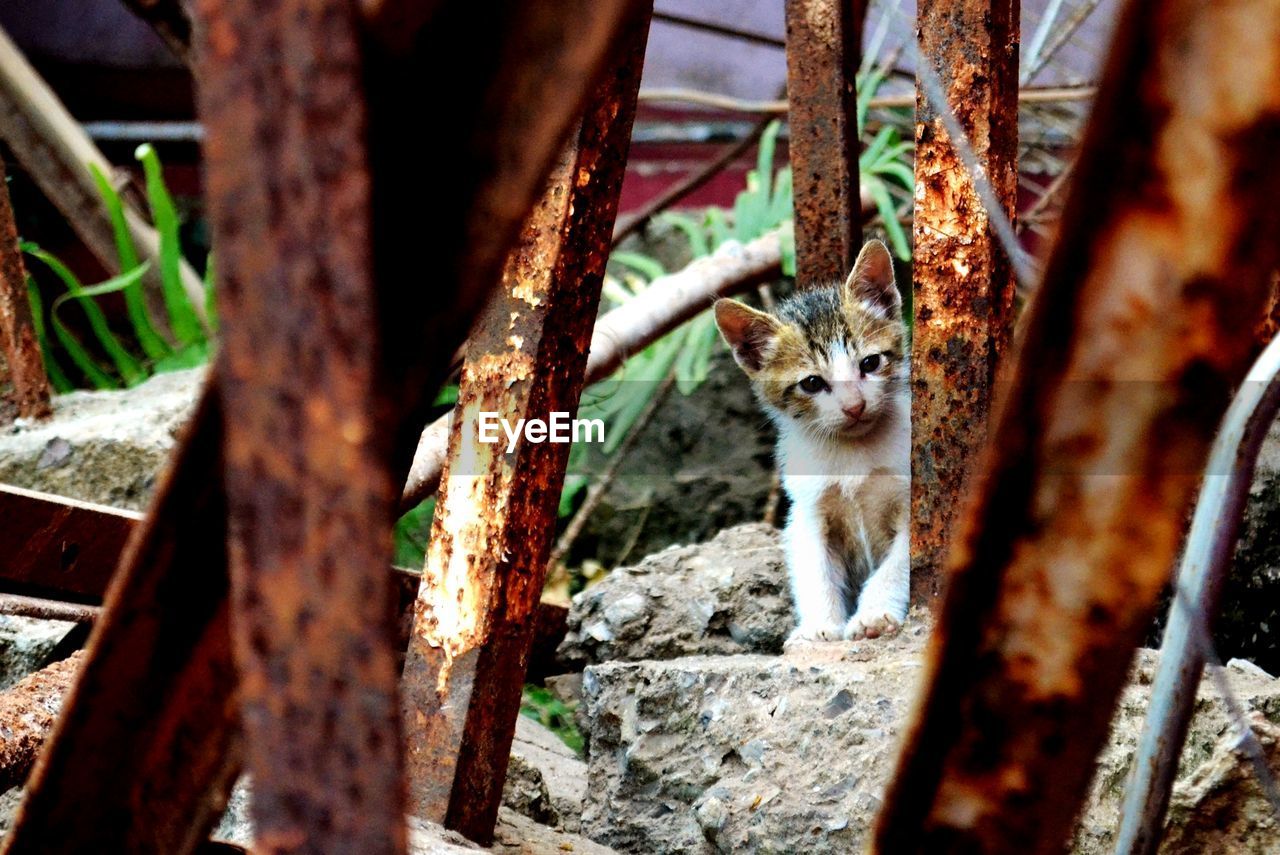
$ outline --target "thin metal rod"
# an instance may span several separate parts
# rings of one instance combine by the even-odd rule
[[[1116,855],[1146,855],[1157,851],[1182,746],[1185,740],[1206,658],[1206,649],[1197,636],[1208,635],[1208,615],[1214,615],[1234,552],[1259,450],[1280,408],[1280,339],[1276,339],[1263,351],[1231,404],[1214,445],[1178,573],[1177,594],[1169,614],[1144,729],[1139,742],[1132,777],[1126,790]]]
[[[719,23],[672,13],[655,11],[652,16],[655,21],[724,36],[745,42],[778,48],[785,48],[785,41],[781,38],[739,29]]]
[[[101,613],[101,607],[13,594],[0,594],[0,614],[77,623],[95,623]]]

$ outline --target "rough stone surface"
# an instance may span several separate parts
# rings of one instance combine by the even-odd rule
[[[583,676],[583,712],[589,748],[588,798],[582,826],[585,834],[620,851],[638,853],[842,853],[862,850],[881,802],[920,676],[926,625],[913,615],[901,637],[854,644],[811,645],[778,657],[752,655],[692,657],[666,661],[614,662],[588,667]],[[1232,752],[1225,707],[1208,684],[1201,693],[1175,795],[1170,836],[1180,851],[1280,852],[1280,832],[1241,759]],[[1085,855],[1111,853],[1125,780],[1146,708],[1154,653],[1142,653],[1103,755],[1074,850]],[[1229,668],[1229,681],[1242,704],[1268,722],[1280,721],[1280,683],[1255,673]]]
[[[167,458],[198,394],[205,370],[193,370],[160,374],[131,389],[113,392],[80,391],[53,398],[54,417],[45,423],[20,420],[0,431],[0,482],[31,489],[127,509],[142,509],[153,491],[157,475]]]
[[[13,615],[0,615],[0,691],[14,685],[27,675],[42,667],[58,643],[75,625],[67,622],[43,620]]]
[[[551,731],[528,717],[521,715],[518,720],[503,795],[503,804],[514,811],[542,824],[573,832],[578,831],[586,793],[587,773],[586,764]]]
[[[784,561],[776,530],[759,522],[725,530],[705,544],[668,548],[631,567],[619,568],[574,598],[568,618],[568,633],[558,652],[563,663],[569,668],[610,660],[666,659],[697,654],[778,653],[793,623]]]

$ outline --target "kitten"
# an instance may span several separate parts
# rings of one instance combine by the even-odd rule
[[[777,456],[791,507],[783,538],[798,624],[787,642],[871,638],[898,631],[906,617],[909,595],[910,416],[907,333],[889,251],[879,240],[865,245],[844,285],[802,291],[780,304],[773,316],[729,299],[715,303],[715,320],[762,406],[778,428]]]

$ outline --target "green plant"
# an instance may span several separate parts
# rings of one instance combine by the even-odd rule
[[[912,142],[902,140],[898,127],[887,123],[880,129],[872,140],[866,143],[859,159],[860,182],[874,201],[894,253],[903,260],[909,260],[911,256],[910,243],[898,219],[896,194],[910,200],[914,185],[914,175],[910,156],[915,147]],[[866,117],[871,101],[887,77],[885,71],[878,68],[859,76],[856,115],[860,139],[866,135]]]
[[[67,290],[52,301],[47,314],[38,288],[29,280],[28,289],[33,315],[39,319],[36,331],[51,382],[58,393],[73,389],[71,378],[59,363],[47,334],[50,328],[59,347],[92,389],[114,389],[138,384],[153,374],[197,366],[207,360],[210,346],[208,335],[188,297],[181,278],[181,252],[178,217],[171,196],[163,181],[161,163],[152,145],[142,145],[135,154],[143,168],[148,201],[159,238],[159,275],[167,322],[175,340],[170,342],[157,331],[142,292],[142,280],[151,267],[140,259],[128,226],[123,200],[96,164],[89,167],[111,222],[121,274],[95,285],[84,285],[66,264],[33,242],[23,241],[22,250],[54,275]],[[123,296],[132,339],[123,339],[110,326],[95,298],[117,292]],[[62,317],[62,307],[69,302],[75,302],[83,312],[96,345],[97,354],[72,332]],[[212,311],[213,267],[211,256],[205,268],[205,302],[211,331],[216,329],[216,313]]]
[[[557,698],[546,688],[527,683],[522,693],[521,713],[539,722],[552,731],[569,747],[579,755],[583,752],[584,740],[575,723],[572,708]]]

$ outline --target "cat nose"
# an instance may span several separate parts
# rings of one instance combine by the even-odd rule
[[[853,404],[843,406],[841,411],[851,420],[859,419],[865,410],[865,401],[859,401]]]

